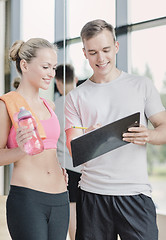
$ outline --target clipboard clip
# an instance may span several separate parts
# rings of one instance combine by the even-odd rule
[[[135,121],[135,122],[128,127],[129,130],[129,128],[134,127],[139,127],[140,126],[138,120]],[[128,130],[126,131],[129,132]],[[124,131],[124,133],[125,133],[125,132]]]

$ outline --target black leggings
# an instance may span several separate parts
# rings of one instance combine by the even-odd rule
[[[23,187],[11,186],[11,187],[7,201],[7,221],[10,234],[12,239],[15,240],[65,240],[67,235],[69,219],[69,203],[68,192],[61,193],[57,194],[52,194],[38,191]]]

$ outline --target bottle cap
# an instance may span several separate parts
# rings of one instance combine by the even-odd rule
[[[23,107],[21,107],[19,112],[18,115],[18,120],[22,119],[20,118],[25,118],[32,117],[32,116],[31,112],[27,110]]]

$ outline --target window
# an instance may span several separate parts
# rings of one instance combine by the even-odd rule
[[[165,57],[164,51],[166,54],[166,46],[165,44],[166,40],[166,36],[165,34],[166,30],[166,26],[160,26],[162,27],[157,27],[151,28],[144,30],[136,31],[131,33],[131,59],[132,71],[138,72],[139,74],[144,75],[145,73],[149,75],[149,76],[154,82],[156,86],[159,91],[162,91],[163,87],[163,83],[165,76],[166,72]]]
[[[102,0],[85,0],[81,1],[75,0],[70,0],[69,2],[68,0],[67,11],[67,38],[72,38],[80,36],[80,33],[81,29],[85,23],[91,20],[98,19],[98,18],[103,19],[109,22],[113,25],[115,26],[115,0],[114,1],[106,0],[100,1]]]
[[[160,94],[166,108],[166,69],[165,60],[166,46],[165,44],[166,40],[166,36],[165,34],[166,30],[166,26],[161,26],[159,27],[149,28],[149,29],[137,31],[131,33],[131,67],[132,65],[131,72],[140,75],[144,75],[150,78],[154,83]],[[148,166],[150,181],[152,185],[152,196],[158,210],[166,212],[166,203],[165,205],[166,199],[166,145],[160,146],[155,146],[148,144]]]
[[[50,42],[54,42],[54,16],[55,6],[54,8],[55,1],[53,0],[48,0],[50,1],[44,0],[24,0],[21,2],[22,6],[22,39],[25,41],[33,37],[39,37],[44,38],[50,41]]]
[[[83,53],[82,48],[83,47],[81,41],[80,43],[72,44],[68,46],[68,50],[67,52],[68,56],[68,60],[67,61],[71,63],[75,68],[75,73],[79,80],[84,80],[86,79],[92,75],[92,69],[90,67],[88,62],[85,57]]]
[[[165,17],[166,15],[166,1],[164,0],[158,0],[154,1],[150,0],[130,0],[129,3],[129,9],[130,13],[129,16],[129,20],[133,23],[139,22],[142,21],[146,21],[152,19],[163,17]]]
[[[110,23],[114,26],[115,26],[115,1],[105,0],[102,1],[98,0],[91,0],[93,1],[86,0],[82,1],[74,0],[69,0],[67,6],[67,15],[66,19],[67,25],[67,38],[70,39],[75,38],[79,38],[80,36],[80,32],[83,26],[89,21],[96,19],[102,19]],[[74,65],[77,77],[80,79],[78,80],[83,80],[91,76],[92,74],[92,70],[89,65],[83,54],[81,40],[77,43],[69,44],[67,48],[67,62],[68,62]]]

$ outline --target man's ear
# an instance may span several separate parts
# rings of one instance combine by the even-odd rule
[[[77,86],[78,80],[78,78],[76,77],[74,77],[74,81]]]
[[[26,72],[28,68],[28,65],[26,60],[22,59],[20,62],[20,67],[22,71],[22,72]]]
[[[116,55],[118,53],[119,49],[119,42],[117,40],[115,43],[116,51]]]
[[[87,57],[86,53],[85,48],[82,48],[85,58],[87,59]]]

